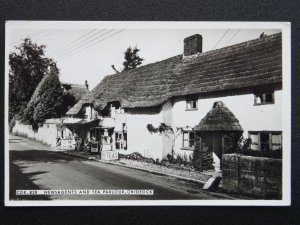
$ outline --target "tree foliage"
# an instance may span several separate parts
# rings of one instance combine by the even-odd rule
[[[64,115],[67,110],[67,105],[64,100],[63,94],[63,90],[60,83],[58,75],[58,69],[54,66],[52,66],[49,73],[43,79],[38,86],[26,108],[24,111],[22,118],[23,118],[23,122],[28,123],[36,127],[41,124],[47,119],[52,118],[58,118],[62,115]]]
[[[133,69],[141,65],[144,59],[139,56],[138,53],[141,50],[136,47],[133,48],[129,47],[128,47],[126,51],[124,53],[124,57],[125,61],[123,63],[123,70],[121,71],[125,71]],[[112,65],[113,70],[118,73],[120,72],[114,67],[116,66]]]
[[[123,63],[124,68],[123,71],[130,70],[135,68],[142,64],[143,59],[139,57],[138,52],[141,50],[136,47],[133,48],[129,47],[124,54],[125,61]]]
[[[34,43],[27,37],[19,46],[15,47],[16,51],[9,54],[9,64],[10,68],[9,71],[9,120],[11,121],[12,117],[20,112],[20,111],[25,109],[35,89],[46,73],[49,65],[53,65],[53,61],[50,59],[45,57],[44,53],[45,51],[45,45],[38,45]]]

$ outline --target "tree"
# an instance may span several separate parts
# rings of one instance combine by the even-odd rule
[[[39,83],[45,75],[47,71],[48,66],[53,65],[53,60],[45,57],[44,53],[46,45],[38,45],[32,42],[30,38],[26,38],[20,45],[16,47],[16,52],[10,53],[9,56],[9,64],[10,68],[9,73],[9,121],[22,110],[25,109],[35,89]]]
[[[137,67],[142,64],[142,63],[144,59],[140,57],[139,58],[138,52],[141,50],[136,47],[132,48],[130,47],[129,46],[125,52],[124,53],[125,62],[124,60],[123,64],[123,70],[121,71],[125,71],[133,69]],[[115,67],[114,65],[111,66],[115,72],[119,73],[119,72]]]
[[[56,66],[52,66],[49,72],[43,79],[38,86],[26,108],[24,112],[24,116],[21,116],[24,118],[24,122],[31,124],[36,129],[40,123],[41,125],[46,119],[53,118],[58,118],[65,114],[68,109],[64,101],[63,94],[63,90],[62,90],[58,75],[59,72]]]

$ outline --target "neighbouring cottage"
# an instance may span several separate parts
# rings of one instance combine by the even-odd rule
[[[32,125],[24,124],[17,120],[12,130],[12,134],[24,136],[54,147],[57,145],[57,140],[62,136],[62,131],[68,132],[67,130],[61,127],[62,118],[50,118],[45,120],[45,122],[39,126],[37,130],[32,127]],[[80,100],[82,96],[83,96],[89,92],[87,81],[84,85],[74,84],[70,83],[60,82],[63,90],[63,97],[69,109],[76,103]],[[35,99],[39,97],[42,84],[46,81],[47,77],[44,77],[36,88],[36,89],[32,96],[30,101],[35,101]]]
[[[68,111],[67,115],[77,121],[64,124],[75,131],[83,138],[86,138],[102,148],[108,150],[116,150],[123,154],[138,152],[144,156],[160,160],[170,154],[173,146],[174,153],[188,158],[193,154],[195,142],[195,132],[199,133],[202,140],[213,153],[216,169],[220,168],[220,162],[224,149],[224,135],[229,132],[252,138],[251,149],[259,151],[271,151],[278,148],[282,148],[282,125],[281,121],[282,111],[282,34],[278,33],[227,47],[202,53],[202,36],[198,34],[189,37],[184,40],[184,54],[134,69],[105,77],[91,92],[87,94],[72,108]],[[179,133],[173,144],[173,136],[169,134],[150,134],[147,128],[147,124],[158,125],[164,123],[175,128],[180,127],[183,132]]]

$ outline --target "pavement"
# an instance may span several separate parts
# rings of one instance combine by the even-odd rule
[[[47,147],[35,142],[21,137],[11,136],[9,141],[10,175],[10,198],[17,200],[46,200],[61,199],[84,200],[88,199],[93,200],[99,199],[104,200],[173,200],[179,199],[181,200],[212,199],[238,199],[237,197],[222,193],[209,192],[202,190],[203,184],[187,180],[179,179],[173,176],[165,176],[165,174],[152,173],[122,165],[118,165],[113,162],[98,162],[90,159],[85,156],[56,151],[51,148]],[[59,195],[41,196],[16,196],[15,194],[18,189],[33,189],[35,190],[42,189],[50,190],[65,189],[149,189],[154,190],[154,195],[147,196],[133,195],[73,195],[63,196]]]

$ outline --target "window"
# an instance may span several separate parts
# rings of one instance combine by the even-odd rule
[[[183,131],[183,149],[189,149],[194,148],[195,144],[195,140],[194,133],[193,131]]]
[[[115,132],[115,148],[118,150],[127,150],[127,133],[123,132]]]
[[[268,131],[256,132],[253,131],[249,132],[249,138],[251,138],[251,150],[262,151],[278,150],[282,148],[282,133],[279,131]]]
[[[198,107],[198,97],[196,96],[186,96],[186,110],[196,110]]]
[[[269,92],[271,93],[259,93],[255,94],[254,105],[272,104],[274,103],[274,92]]]

